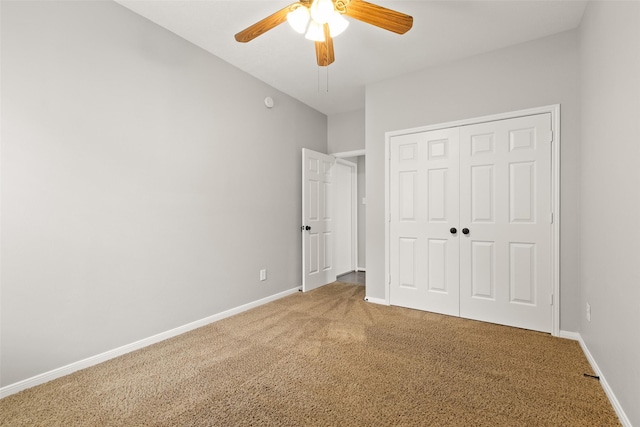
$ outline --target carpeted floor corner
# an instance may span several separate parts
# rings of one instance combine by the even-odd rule
[[[593,373],[577,342],[553,337],[546,334],[401,308],[376,305],[363,301],[365,287],[337,282],[304,294],[299,293],[0,400],[0,426],[10,426],[615,426],[620,424],[598,381],[582,374]]]

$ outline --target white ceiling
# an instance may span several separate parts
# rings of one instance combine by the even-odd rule
[[[184,38],[283,92],[328,115],[364,108],[365,85],[440,64],[573,29],[579,25],[586,5],[585,1],[576,0],[494,1],[459,1],[455,0],[433,1],[368,0],[373,3],[411,15],[414,19],[413,28],[404,35],[399,35],[350,19],[351,24],[345,33],[334,39],[336,61],[328,67],[320,68],[316,65],[314,44],[295,32],[285,23],[248,43],[237,43],[233,37],[236,33],[289,4],[292,0],[231,0],[114,0],[124,6]]]

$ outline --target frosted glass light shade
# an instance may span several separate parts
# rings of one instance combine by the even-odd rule
[[[315,20],[311,20],[305,37],[307,39],[319,42],[323,42],[325,41],[323,25],[319,24]]]
[[[287,14],[287,20],[290,25],[297,33],[304,34],[307,29],[310,17],[309,10],[307,7],[301,6],[295,9]]]
[[[323,24],[329,22],[334,12],[334,6],[332,0],[314,0],[311,6],[310,11],[311,16],[313,20],[319,24]]]
[[[332,38],[334,38],[344,32],[349,25],[349,21],[342,16],[338,11],[334,11],[329,21],[328,21],[330,29],[330,34]]]

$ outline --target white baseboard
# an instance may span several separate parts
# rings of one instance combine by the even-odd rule
[[[366,272],[366,268],[363,268],[359,267],[355,270],[358,272]]]
[[[593,370],[598,377],[601,385],[613,407],[621,423],[625,427],[632,427],[632,425],[616,397],[613,391],[610,387],[589,350],[584,341],[579,333],[567,332],[561,331],[561,337],[564,333],[570,335],[565,338],[574,339],[569,337],[574,337],[579,343]]]
[[[580,341],[581,338],[579,333],[575,332],[560,330],[559,333],[558,337],[572,340],[576,341]]]
[[[0,388],[0,399],[24,390],[70,374],[79,370],[87,368],[128,353],[148,346],[223,319],[298,292],[301,289],[297,287],[292,289],[251,302],[187,324],[152,336],[108,351],[67,365],[35,376],[4,387]]]
[[[368,302],[383,305],[387,305],[388,307],[389,303],[384,299],[380,298],[374,298],[366,296],[365,296],[364,300]]]

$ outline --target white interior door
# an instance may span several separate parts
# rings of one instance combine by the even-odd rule
[[[333,193],[333,180],[335,161],[334,157],[303,148],[302,153],[302,205],[303,291],[308,291],[332,282],[336,279],[333,250],[334,246]]]
[[[459,316],[459,241],[456,233],[451,232],[451,228],[457,228],[459,223],[458,188],[459,183],[458,150],[458,128],[396,136],[391,139],[390,194],[390,276],[391,283],[390,304]]]
[[[469,234],[460,234],[461,291],[460,296],[460,315],[463,317],[546,332],[551,332],[551,305],[552,283],[551,254],[551,114],[530,116],[460,127],[460,226],[467,229]]]
[[[357,257],[357,164],[341,159],[337,159],[334,169],[335,170],[334,179],[335,196],[334,203],[334,224],[335,246],[334,257],[335,271],[337,276],[356,270]]]

